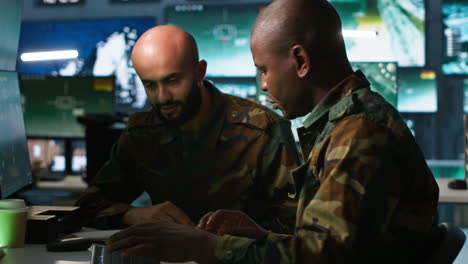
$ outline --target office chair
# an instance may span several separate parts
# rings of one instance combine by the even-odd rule
[[[438,225],[438,227],[442,233],[441,238],[441,243],[430,256],[426,264],[450,264],[454,261],[461,250],[464,244],[466,238],[464,232],[458,227],[454,225],[447,223],[442,223]]]

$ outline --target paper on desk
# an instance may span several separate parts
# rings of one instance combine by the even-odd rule
[[[100,230],[98,231],[78,232],[71,234],[74,236],[78,237],[87,238],[96,241],[101,241],[105,240],[111,236],[115,233],[116,233],[122,230]]]

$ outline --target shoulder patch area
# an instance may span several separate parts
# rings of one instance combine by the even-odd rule
[[[276,113],[268,108],[257,103],[245,99],[230,95],[226,95],[226,120],[231,123],[243,124],[249,126],[264,130],[269,128],[273,124],[275,124],[287,120],[280,116]]]

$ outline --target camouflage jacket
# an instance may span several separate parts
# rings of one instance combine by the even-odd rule
[[[222,93],[209,83],[205,82],[211,94],[212,110],[199,127],[189,131],[181,131],[179,127],[172,127],[163,123],[153,111],[133,114],[129,119],[128,128],[113,147],[110,159],[98,173],[91,185],[79,199],[77,203],[82,209],[83,216],[94,221],[89,224],[102,228],[115,228],[121,226],[120,219],[130,207],[130,203],[144,191],[150,195],[153,204],[170,201],[183,210],[196,223],[203,215],[212,210],[222,209],[242,210],[274,230],[288,229],[292,231],[294,226],[296,206],[295,200],[288,197],[288,193],[295,193],[290,171],[299,165],[299,157],[288,120],[282,118],[267,108],[247,100]]]
[[[214,253],[221,263],[418,263],[430,252],[430,246],[436,242],[438,187],[413,136],[396,110],[379,95],[369,89],[369,82],[359,70],[337,84],[313,110],[304,122],[304,127],[299,129],[301,144],[306,162],[292,172],[297,187],[299,199],[295,234],[283,237],[271,233],[264,241],[256,241],[246,238],[224,235]]]

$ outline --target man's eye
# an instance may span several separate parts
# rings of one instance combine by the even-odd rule
[[[172,78],[168,80],[168,84],[176,84],[178,80],[174,78]]]

